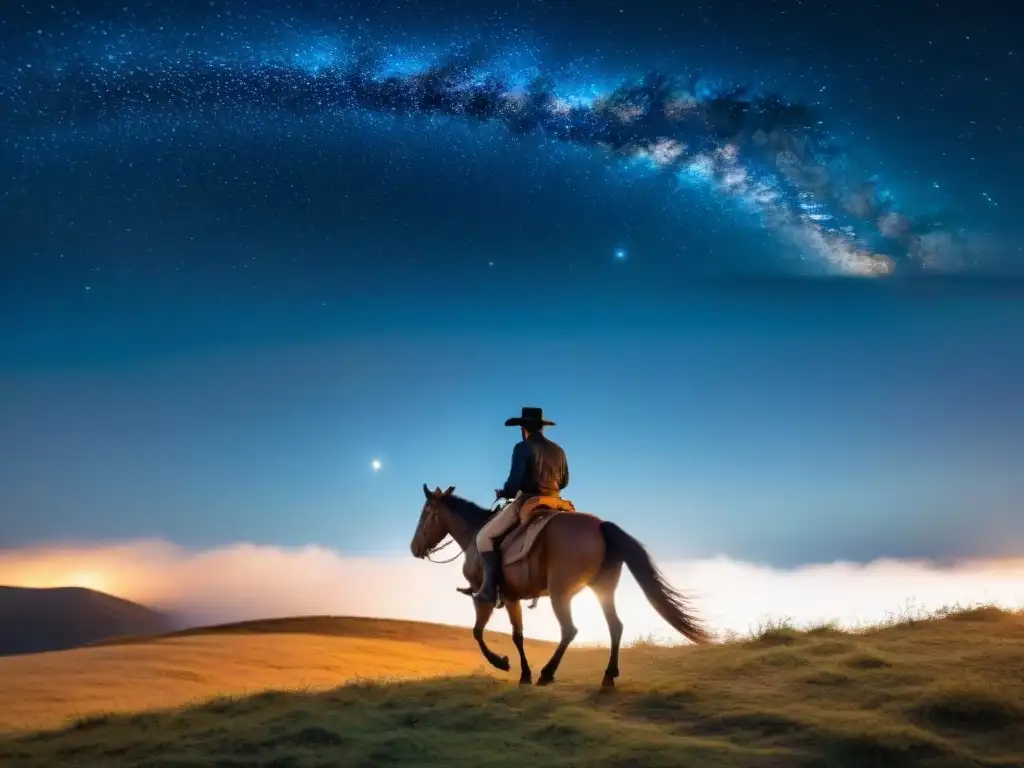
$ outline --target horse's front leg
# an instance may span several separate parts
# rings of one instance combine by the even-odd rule
[[[477,641],[482,653],[489,663],[501,671],[509,671],[510,665],[507,655],[500,657],[489,649],[484,640],[484,630],[494,610],[494,605],[475,601],[476,619],[473,631],[473,636]]]
[[[528,685],[532,683],[532,673],[525,652],[523,630],[522,610],[520,601],[511,600],[506,603],[506,608],[512,628],[512,638],[519,655],[521,670],[520,685]]]

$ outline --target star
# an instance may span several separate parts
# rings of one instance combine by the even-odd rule
[[[619,248],[615,250],[614,255],[617,260],[625,260],[627,256],[627,251],[623,248]]]

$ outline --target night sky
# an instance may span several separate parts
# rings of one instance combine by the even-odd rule
[[[1019,555],[1024,547],[1024,291],[1024,151],[1024,23],[1010,2],[913,2],[862,7],[840,2],[475,2],[67,2],[9,3],[0,10],[0,547],[154,537],[193,547],[238,542],[323,545],[349,554],[406,552],[427,481],[487,503],[505,477],[516,432],[501,425],[524,405],[543,406],[569,459],[576,505],[617,521],[666,557],[735,557],[780,566],[848,560]]]

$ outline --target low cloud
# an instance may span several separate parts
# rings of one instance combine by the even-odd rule
[[[461,560],[443,566],[406,557],[352,557],[321,547],[283,548],[242,543],[199,551],[161,541],[147,540],[116,543],[0,551],[0,584],[31,587],[86,586],[169,611],[194,625],[295,615],[324,614],[401,618],[470,626],[474,617],[470,600],[454,590],[462,585]],[[920,561],[881,560],[867,564],[836,563],[783,570],[722,558],[660,564],[671,581],[694,601],[695,607],[713,631],[745,633],[768,618],[789,618],[799,624],[835,620],[847,625],[878,621],[907,610],[933,609],[943,605],[991,602],[1015,609],[1024,605],[1024,560],[975,560],[944,568]],[[648,605],[631,577],[623,577],[617,602],[629,638],[652,635],[670,640],[672,632]],[[574,616],[582,641],[605,642],[608,633],[595,598],[587,591],[574,601]],[[535,610],[525,612],[526,633],[535,638],[555,639],[559,631],[546,599]],[[508,621],[502,614],[492,621],[493,628],[508,631]]]

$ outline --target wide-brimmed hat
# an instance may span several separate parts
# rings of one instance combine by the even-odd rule
[[[520,417],[512,417],[505,421],[505,427],[523,426],[527,427],[546,426],[555,426],[554,422],[546,420],[544,417],[542,408],[532,407],[522,407]]]

